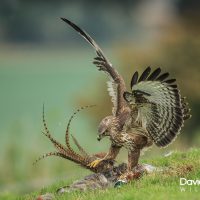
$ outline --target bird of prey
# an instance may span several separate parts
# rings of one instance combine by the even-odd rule
[[[131,92],[127,91],[124,80],[122,77],[112,65],[94,40],[82,29],[72,22],[64,18],[60,18],[80,34],[96,51],[97,57],[95,57],[93,62],[99,70],[104,72],[109,75],[110,80],[108,83],[108,90],[113,104],[112,115],[106,117],[100,122],[98,130],[98,140],[100,140],[104,137],[109,136],[111,143],[109,151],[103,159],[98,159],[90,163],[90,167],[95,167],[107,159],[115,159],[122,147],[125,147],[128,151],[128,172],[131,172],[138,163],[139,156],[141,151],[144,147],[148,147],[154,144],[159,147],[165,147],[173,141],[179,133],[184,124],[184,121],[190,117],[190,111],[184,98],[182,98],[175,79],[168,78],[170,73],[161,73],[161,69],[159,67],[153,71],[148,66],[140,76],[136,70],[131,80]]]

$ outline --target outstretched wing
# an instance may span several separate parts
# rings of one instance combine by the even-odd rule
[[[60,18],[69,25],[75,30],[89,43],[90,43],[95,50],[97,55],[98,56],[94,58],[94,62],[93,63],[97,66],[100,71],[104,71],[105,72],[109,75],[111,83],[109,83],[109,88],[108,88],[110,96],[111,94],[113,105],[114,103],[113,114],[117,116],[118,115],[123,111],[123,108],[126,103],[124,100],[123,95],[124,91],[126,90],[124,80],[112,66],[112,65],[109,61],[105,56],[103,52],[93,39],[89,36],[89,34],[67,19],[63,18]]]
[[[167,79],[170,73],[165,73],[161,74],[161,69],[159,68],[151,73],[151,69],[149,66],[142,74],[139,78],[138,72],[135,72],[133,76],[131,81],[131,85],[132,93],[125,92],[124,97],[130,104],[138,110],[136,120],[140,124],[146,129],[153,140],[157,146],[165,146],[172,142],[172,141],[177,135],[180,131],[184,123],[184,121],[190,117],[189,110],[185,101],[183,97],[182,99],[180,93],[176,83],[175,84],[176,79]]]

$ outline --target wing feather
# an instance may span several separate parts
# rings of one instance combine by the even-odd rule
[[[142,81],[135,81],[133,86],[131,85],[132,89],[132,93],[126,92],[125,99],[132,105],[136,105],[138,112],[137,118],[135,119],[139,124],[141,123],[143,128],[145,128],[156,145],[161,147],[166,146],[174,140],[179,133],[184,123],[184,120],[190,117],[189,110],[186,103],[184,98],[181,98],[180,92],[175,82],[175,79],[171,79],[165,80],[169,77],[169,73],[164,73],[160,75],[162,69],[158,68],[154,71],[150,74],[149,68],[149,66],[142,74],[140,78]],[[146,74],[149,74],[149,78]]]
[[[113,93],[112,94],[112,100],[114,104],[114,106],[113,110],[115,110],[115,113],[113,114],[117,115],[122,112],[122,108],[123,109],[126,102],[123,97],[123,94],[126,89],[124,80],[112,66],[112,65],[106,57],[103,52],[97,44],[90,36],[88,33],[69,20],[65,18],[61,18],[63,21],[69,25],[75,30],[95,49],[97,56],[96,58],[95,56],[93,63],[97,66],[100,71],[104,71],[107,75],[108,74],[112,82],[112,85],[116,85],[114,87],[115,92]]]
[[[165,81],[166,83],[170,84],[176,82],[176,79],[169,79]]]
[[[151,71],[151,68],[149,67],[147,67],[145,71],[144,69],[144,71],[140,77],[138,81],[139,82],[146,80],[146,79],[149,75]]]
[[[116,112],[117,104],[116,106],[117,102],[117,91],[116,84],[113,83],[113,81],[108,81],[107,84],[107,90],[108,90],[110,97],[111,95],[111,100],[113,104],[114,105],[112,109],[112,113],[115,114]]]
[[[161,75],[155,80],[160,81],[164,81],[169,75],[169,73],[165,73]]]
[[[131,81],[131,88],[137,83],[138,79],[138,72],[136,71],[133,75]]]
[[[162,69],[158,68],[153,72],[152,73],[148,78],[149,81],[151,81],[155,80],[158,76],[160,74],[161,70]]]

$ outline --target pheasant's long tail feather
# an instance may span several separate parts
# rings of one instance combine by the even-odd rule
[[[65,158],[65,155],[58,152],[50,152],[45,154],[44,154],[41,156],[36,160],[35,161],[33,164],[34,165],[41,160],[47,157],[53,156],[57,156],[60,157]]]
[[[69,141],[69,130],[70,124],[73,118],[79,111],[89,107],[93,107],[95,105],[93,105],[82,107],[75,112],[71,117],[68,123],[66,133],[66,143],[67,147],[65,147],[52,137],[49,131],[45,120],[44,113],[44,104],[43,106],[43,123],[45,131],[41,133],[43,133],[46,137],[48,137],[55,147],[57,151],[55,152],[50,152],[39,157],[34,163],[34,165],[39,161],[47,157],[53,156],[57,156],[74,162],[85,168],[89,169],[95,172],[95,169],[89,167],[88,165],[91,161],[95,159],[95,157],[88,154],[87,153],[79,143],[75,137],[73,135],[72,138],[75,144],[78,148],[81,154],[75,152],[72,148]]]
[[[69,140],[69,131],[70,125],[72,121],[72,120],[77,113],[86,108],[94,107],[96,105],[87,105],[89,106],[85,106],[80,108],[76,110],[70,118],[67,126],[65,138],[67,147],[68,147],[68,149],[76,155],[79,156],[75,151],[71,148]]]
[[[49,138],[52,143],[58,151],[62,152],[66,150],[66,148],[52,137],[49,130],[48,129],[45,119],[44,112],[44,103],[43,105],[43,114],[42,115],[44,128],[45,130],[45,132],[41,132],[48,138]]]
[[[73,140],[75,144],[78,148],[81,153],[82,153],[85,158],[89,158],[90,156],[89,155],[79,143],[76,138],[72,135],[71,135]]]

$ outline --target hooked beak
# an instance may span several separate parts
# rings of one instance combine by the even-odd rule
[[[103,126],[99,126],[98,130],[98,134],[97,139],[99,142],[103,137],[104,133],[106,132],[106,128]]]
[[[99,142],[102,138],[102,136],[100,135],[98,135],[97,139]]]

